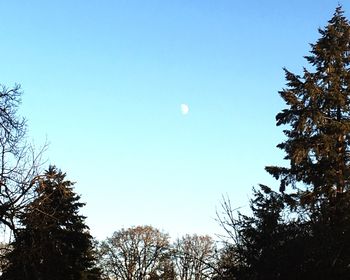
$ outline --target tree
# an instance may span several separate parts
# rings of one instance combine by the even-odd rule
[[[224,223],[228,222],[230,234],[234,241],[226,251],[226,255],[233,259],[230,266],[225,258],[223,273],[229,276],[225,279],[316,279],[348,279],[350,275],[350,194],[350,176],[350,25],[339,6],[325,28],[319,30],[321,37],[315,44],[311,44],[311,54],[305,57],[310,66],[308,71],[305,67],[302,75],[296,75],[285,69],[287,87],[279,92],[288,107],[276,115],[277,125],[286,125],[284,132],[287,139],[277,146],[286,153],[285,159],[289,161],[288,167],[269,166],[265,169],[280,182],[280,194],[265,186],[261,186],[261,190],[254,192],[254,198],[251,202],[252,216],[238,215],[238,218],[233,217],[230,210]]]
[[[171,266],[169,263],[169,236],[150,226],[138,226],[127,229],[122,229],[114,233],[112,237],[103,242],[102,242],[100,250],[101,260],[100,258],[101,266],[105,269],[104,274],[111,279],[134,280],[145,280],[149,278],[156,279],[160,277],[165,273],[169,275],[171,271]]]
[[[350,274],[350,251],[346,248],[350,248],[350,195],[349,191],[350,183],[350,103],[350,25],[344,14],[340,5],[325,28],[319,30],[321,37],[315,44],[311,44],[311,55],[304,57],[311,65],[311,70],[304,69],[304,74],[300,76],[285,70],[287,83],[287,87],[279,93],[286,103],[288,107],[276,116],[277,125],[286,125],[285,134],[288,139],[277,146],[286,152],[286,158],[290,163],[290,167],[269,166],[265,169],[276,178],[280,180],[280,189],[283,193],[288,185],[297,190],[299,203],[304,209],[309,221],[308,225],[312,239],[317,241],[307,252],[309,266],[313,268],[313,276],[318,274],[329,279],[341,279],[348,278]]]
[[[0,243],[0,276],[3,272],[3,270],[8,264],[9,263],[7,257],[8,253],[12,251],[12,250],[11,246],[7,243]]]
[[[20,86],[16,85],[10,89],[4,86],[0,85],[0,226],[7,226],[12,232],[16,227],[16,221],[18,214],[22,211],[24,207],[33,197],[34,178],[38,175],[38,168],[41,162],[41,156],[45,146],[36,154],[33,147],[26,142],[26,120],[18,116],[18,107],[21,101],[21,95]]]
[[[332,19],[324,30],[320,29],[321,38],[315,44],[311,44],[311,55],[305,57],[312,66],[315,72],[305,69],[302,76],[296,75],[285,69],[287,84],[287,88],[283,89],[280,93],[288,107],[276,116],[277,125],[287,125],[287,129],[283,130],[288,139],[276,147],[285,151],[286,155],[285,159],[290,160],[290,167],[282,167],[270,166],[265,169],[281,182],[280,187],[281,191],[285,190],[287,186],[298,187],[299,182],[315,195],[320,196],[333,197],[348,190],[350,182],[349,177],[350,173],[349,158],[350,127],[350,28],[348,20],[344,17],[342,9],[338,7]]]
[[[215,264],[216,260],[215,257],[217,249],[214,242],[212,238],[206,235],[204,236],[199,236],[195,234],[193,235],[186,235],[180,239],[177,239],[173,246],[174,261],[176,266],[176,270],[179,280],[197,280],[212,279],[215,272]]]
[[[223,280],[234,279],[269,280],[278,279],[306,279],[303,274],[303,248],[307,246],[305,243],[307,240],[304,235],[305,226],[302,220],[294,220],[290,215],[289,204],[292,199],[290,195],[282,194],[272,191],[268,186],[260,185],[260,190],[253,189],[253,197],[250,202],[251,216],[245,215],[232,208],[229,200],[225,199],[222,205],[224,213],[218,216],[219,222],[229,236],[221,253],[218,268],[218,275],[214,278]]]
[[[64,179],[66,175],[51,165],[47,172],[36,181],[36,187],[37,195],[36,199],[27,205],[26,210],[20,217],[20,221],[23,225],[23,228],[19,229],[16,239],[12,244],[13,250],[8,255],[9,264],[5,269],[0,279],[31,279],[35,280],[46,279],[54,279],[94,280],[99,279],[99,272],[95,265],[95,261],[93,253],[92,238],[88,231],[88,227],[84,223],[85,217],[79,215],[79,209],[85,204],[78,201],[80,197],[74,193],[72,187],[73,183]]]

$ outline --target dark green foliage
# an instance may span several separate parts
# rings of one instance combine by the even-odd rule
[[[285,216],[288,212],[290,196],[277,193],[266,186],[260,185],[260,190],[254,190],[250,206],[252,211],[252,216],[247,216],[239,213],[237,218],[231,219],[231,223],[226,225],[226,230],[230,230],[235,243],[225,247],[219,265],[221,273],[217,279],[304,279],[300,277],[301,265],[303,257],[303,230],[297,222]],[[232,211],[228,209],[224,211]]]
[[[311,44],[312,49],[310,55],[305,57],[310,64],[314,71],[304,70],[302,77],[294,74],[286,70],[287,88],[280,92],[288,107],[276,116],[277,125],[287,125],[288,129],[284,130],[287,140],[277,146],[286,152],[286,159],[290,161],[290,167],[266,167],[267,171],[280,181],[280,189],[282,193],[288,185],[298,189],[298,197],[297,202],[303,212],[296,214],[308,221],[302,224],[306,246],[304,247],[305,255],[303,270],[309,278],[318,276],[324,279],[350,279],[350,251],[346,248],[350,248],[350,196],[349,192],[350,176],[350,65],[350,23],[343,15],[343,10],[339,6],[325,29],[319,30],[321,37],[315,44]]]
[[[285,70],[288,87],[279,93],[289,107],[276,116],[277,125],[287,125],[289,129],[283,130],[288,139],[277,146],[286,152],[286,159],[290,161],[290,168],[270,166],[265,169],[276,178],[281,180],[280,190],[284,191],[287,186],[297,187],[298,182],[307,186],[317,195],[333,196],[335,192],[341,193],[349,188],[349,177],[350,173],[349,158],[350,130],[350,74],[349,70],[350,64],[350,28],[348,20],[344,16],[339,6],[325,30],[319,30],[321,37],[315,44],[311,44],[311,55],[305,57],[312,66],[314,73],[306,69],[301,77]]]
[[[285,69],[287,85],[280,93],[288,107],[276,116],[278,126],[285,125],[286,140],[277,146],[286,152],[285,158],[290,163],[288,167],[270,166],[266,167],[267,171],[280,181],[280,193],[274,192],[266,186],[261,186],[261,190],[255,191],[251,204],[252,216],[245,216],[240,214],[235,218],[227,211],[234,243],[226,247],[221,262],[221,279],[350,279],[350,99],[350,24],[344,16],[341,7],[338,7],[325,29],[319,30],[321,37],[315,44],[311,44],[311,54],[305,57],[312,70],[304,69],[303,75],[296,75]]]
[[[38,195],[36,199],[26,207],[26,211],[21,217],[21,222],[24,227],[18,231],[16,239],[12,244],[13,250],[8,256],[9,264],[4,273],[0,279],[22,280],[29,279],[37,280],[44,279],[76,280],[99,279],[99,271],[95,268],[93,255],[92,238],[88,232],[88,228],[84,223],[85,217],[78,214],[79,210],[84,204],[79,201],[80,197],[73,192],[72,187],[73,183],[65,180],[65,175],[54,167],[50,167],[48,171],[37,181],[37,191]]]
[[[348,191],[332,199],[318,204],[309,214],[310,221],[308,223],[308,234],[306,242],[307,256],[305,265],[310,275],[314,276],[323,277],[323,279],[350,279],[350,194]]]
[[[278,193],[265,186],[261,185],[259,190],[254,190],[251,205],[252,215],[248,216],[238,213],[237,218],[231,219],[231,223],[225,225],[230,227],[233,243],[226,246],[221,256],[219,264],[219,274],[215,279],[265,280],[284,279],[349,279],[350,269],[348,265],[350,261],[350,208],[349,197],[338,198],[337,207],[321,203],[311,211],[306,209],[301,205],[295,208],[296,195]]]

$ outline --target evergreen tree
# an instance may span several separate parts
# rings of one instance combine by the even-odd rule
[[[37,198],[26,207],[26,211],[21,217],[21,221],[23,228],[19,230],[16,239],[12,244],[13,250],[8,256],[9,263],[0,279],[23,280],[29,279],[38,280],[68,280],[99,279],[99,271],[95,266],[95,260],[93,255],[92,238],[88,231],[88,227],[84,223],[85,217],[78,214],[79,210],[84,204],[79,201],[80,197],[74,193],[72,187],[73,183],[69,181],[65,180],[65,174],[51,166],[47,172],[37,181]]]
[[[285,133],[287,140],[277,146],[286,152],[286,159],[290,161],[290,167],[270,166],[265,169],[276,178],[280,180],[280,189],[283,193],[288,185],[297,190],[298,200],[302,209],[299,215],[307,218],[307,222],[303,225],[303,230],[306,235],[304,251],[304,261],[301,268],[305,277],[320,277],[324,279],[350,279],[350,250],[350,182],[350,160],[349,155],[350,145],[350,24],[343,14],[342,8],[339,6],[325,28],[319,30],[321,37],[315,44],[311,44],[311,54],[305,57],[313,71],[305,69],[302,76],[297,75],[285,70],[287,83],[287,87],[279,93],[286,103],[288,107],[276,116],[277,125],[286,125]]]
[[[312,66],[314,72],[305,69],[302,76],[294,74],[285,69],[287,83],[288,87],[279,93],[289,107],[276,116],[277,125],[287,125],[288,127],[284,132],[287,137],[286,141],[277,146],[286,152],[286,159],[290,161],[290,168],[272,166],[265,169],[276,178],[281,180],[280,190],[284,191],[287,185],[298,189],[298,183],[317,196],[325,196],[329,198],[348,190],[350,182],[349,178],[350,174],[349,148],[350,140],[350,26],[348,20],[343,16],[342,8],[338,7],[332,19],[324,30],[320,29],[321,38],[315,44],[311,44],[311,55],[305,57]]]
[[[254,192],[254,198],[251,203],[252,217],[240,215],[235,219],[228,213],[234,244],[226,250],[223,260],[223,267],[222,279],[350,279],[350,107],[350,24],[343,14],[342,8],[339,6],[325,28],[319,30],[320,38],[315,44],[311,44],[311,54],[305,57],[310,66],[308,71],[305,67],[302,75],[296,75],[285,69],[287,87],[279,93],[288,106],[276,116],[278,126],[283,125],[287,127],[284,131],[287,139],[277,146],[286,153],[285,159],[290,163],[288,167],[270,166],[266,167],[267,171],[280,181],[280,189],[281,193],[277,194],[266,187]],[[225,256],[229,256],[232,260],[230,265]]]
[[[287,217],[291,196],[278,193],[273,191],[267,186],[261,185],[259,190],[253,189],[253,198],[250,202],[250,206],[252,213],[251,217],[238,213],[238,217],[234,217],[230,205],[226,203],[225,206],[226,217],[220,218],[220,222],[229,233],[233,239],[234,243],[226,245],[221,255],[219,263],[219,274],[215,279],[227,280],[232,279],[248,280],[299,279],[304,279],[302,270],[304,241],[303,228],[300,224]]]

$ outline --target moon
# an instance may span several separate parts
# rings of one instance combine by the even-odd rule
[[[181,111],[181,112],[183,115],[187,115],[189,112],[189,106],[188,105],[183,103],[183,104],[180,105]]]

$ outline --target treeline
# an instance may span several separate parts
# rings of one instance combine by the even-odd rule
[[[117,230],[111,237],[99,242],[93,239],[85,222],[85,217],[79,214],[79,209],[84,205],[73,189],[73,185],[58,168],[51,166],[45,172],[41,172],[40,157],[45,147],[38,154],[26,141],[26,123],[17,113],[21,93],[18,85],[11,89],[2,86],[0,97],[0,224],[10,231],[11,243],[1,245],[0,280],[33,279],[73,279],[172,280],[197,280],[212,279],[216,280],[331,279],[350,279],[350,41],[350,24],[339,6],[325,28],[319,29],[320,37],[311,47],[310,54],[305,57],[310,69],[305,67],[299,76],[285,69],[286,87],[279,92],[287,107],[276,115],[277,126],[284,126],[285,140],[277,146],[285,152],[286,166],[267,166],[266,171],[279,181],[279,192],[263,184],[253,190],[250,216],[235,210],[227,199],[222,202],[223,212],[218,215],[218,221],[228,234],[218,245],[210,236],[187,235],[171,243],[169,235],[149,226],[140,226]]]
[[[133,228],[123,229],[115,232],[112,237],[105,240],[98,244],[98,249],[99,259],[98,263],[102,272],[103,279],[170,279],[181,279],[185,280],[196,279],[211,279],[216,275],[217,259],[218,256],[216,244],[212,238],[208,236],[186,235],[171,243],[169,235],[158,230],[150,226],[138,226]]]

